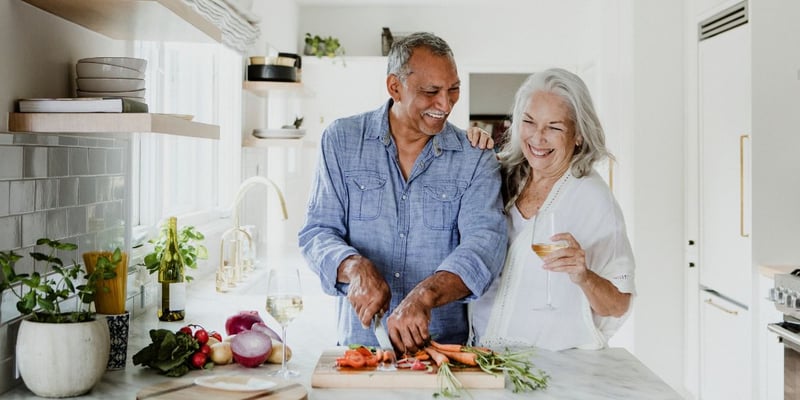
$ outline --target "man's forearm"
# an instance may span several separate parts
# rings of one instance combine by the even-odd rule
[[[416,300],[431,309],[438,307],[469,296],[471,292],[458,275],[447,271],[440,271],[430,276],[421,282],[408,294],[407,298]]]

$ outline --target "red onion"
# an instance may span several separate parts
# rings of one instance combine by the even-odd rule
[[[282,342],[281,337],[275,331],[270,328],[263,322],[259,322],[254,324],[249,328],[252,330],[258,331],[265,334],[271,338],[273,342]]]
[[[225,327],[227,335],[233,335],[250,329],[253,324],[263,321],[258,312],[258,311],[253,310],[251,311],[242,311],[237,314],[230,317],[226,320]]]
[[[230,345],[234,361],[242,366],[252,368],[257,367],[262,364],[268,359],[272,352],[272,340],[266,334],[252,330],[248,330],[237,334],[231,341]]]

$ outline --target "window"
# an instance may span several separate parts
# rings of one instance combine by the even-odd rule
[[[212,212],[227,200],[218,194],[227,187],[219,182],[238,182],[240,138],[241,92],[241,55],[218,44],[135,42],[135,57],[148,59],[146,98],[151,111],[193,117],[193,121],[220,125],[220,141],[149,133],[135,135],[132,145],[132,208],[131,222],[135,231],[151,231],[163,219],[173,215],[183,218],[193,225],[203,224],[213,217]],[[221,167],[221,159],[230,160],[236,167]],[[134,232],[133,246],[137,244],[137,236]]]

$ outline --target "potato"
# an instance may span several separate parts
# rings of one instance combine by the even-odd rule
[[[276,364],[281,364],[283,355],[284,349],[286,349],[287,357],[288,362],[291,358],[292,353],[291,350],[288,346],[284,346],[284,343],[279,342],[275,341],[272,346],[272,352],[270,356],[266,362]]]
[[[230,364],[233,360],[233,356],[230,343],[228,342],[220,342],[214,344],[210,346],[211,350],[209,355],[211,360],[217,365],[223,365]]]

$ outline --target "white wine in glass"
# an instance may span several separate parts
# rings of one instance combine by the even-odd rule
[[[288,324],[292,321],[299,315],[303,308],[302,292],[301,291],[299,273],[297,269],[292,267],[273,267],[268,274],[268,278],[266,308],[267,313],[273,317],[281,326],[284,346],[288,345],[286,331]],[[287,379],[299,376],[298,372],[287,368],[287,351],[284,351],[282,360],[281,369],[272,373],[273,376],[279,376]]]
[[[532,250],[542,259],[553,252],[567,247],[568,243],[561,241],[553,241],[551,237],[560,232],[557,223],[557,214],[553,211],[541,212],[535,217],[531,245]],[[553,310],[556,308],[552,305],[551,288],[551,273],[548,269],[546,272],[546,304],[538,310]]]

